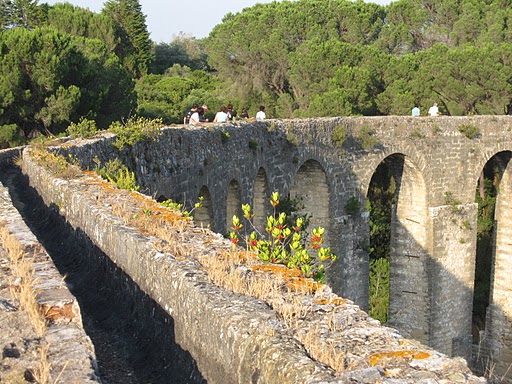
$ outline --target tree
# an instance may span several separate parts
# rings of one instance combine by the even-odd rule
[[[0,125],[4,131],[4,137],[8,136],[6,132],[16,132],[22,138],[30,138],[40,133],[48,132],[55,134],[62,132],[71,121],[77,121],[82,116],[92,119],[105,126],[111,122],[129,114],[134,105],[133,83],[129,75],[121,66],[116,56],[100,41],[80,38],[61,33],[51,28],[38,28],[31,30],[17,28],[0,33],[0,53],[2,57],[0,64]],[[14,142],[11,137],[7,142]]]
[[[44,18],[44,13],[42,8],[38,6],[38,0],[3,0],[0,4],[0,15],[1,29],[21,27],[32,29],[40,25]]]
[[[124,66],[132,73],[135,78],[138,78],[145,74],[152,59],[152,45],[146,23],[146,16],[142,13],[142,9],[138,0],[110,0],[105,3],[105,6],[102,12],[112,20],[116,29],[116,36],[119,40],[115,50],[116,54],[121,60]]]

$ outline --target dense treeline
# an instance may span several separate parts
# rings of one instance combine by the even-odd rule
[[[167,43],[151,42],[140,3],[136,0],[108,0],[100,14],[65,3],[52,6],[32,0],[3,0],[0,4],[0,49],[2,53],[0,88],[0,140],[3,146],[20,142],[40,132],[61,133],[66,125],[82,116],[96,120],[100,127],[135,114],[151,117],[162,117],[165,123],[180,122],[186,109],[194,102],[209,104],[212,115],[223,104],[230,102],[238,109],[247,106],[252,117],[262,103],[270,117],[409,114],[414,105],[421,106],[423,113],[436,101],[445,115],[512,114],[512,33],[508,22],[512,16],[512,0],[398,0],[386,6],[350,0],[301,0],[258,4],[237,14],[228,14],[205,40],[180,34]]]

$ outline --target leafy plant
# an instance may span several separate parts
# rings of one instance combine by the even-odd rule
[[[181,212],[182,216],[189,218],[193,220],[192,212],[196,209],[201,207],[204,197],[200,195],[198,199],[199,201],[195,203],[193,208],[189,211],[184,208],[184,204],[175,202],[171,199],[168,199],[164,201],[160,202],[161,205]]]
[[[140,117],[134,117],[127,120],[127,121],[124,125],[120,122],[115,122],[110,125],[109,131],[117,135],[113,144],[117,149],[121,150],[126,146],[132,146],[136,143],[147,139],[156,140],[160,133],[160,129],[162,125],[162,120],[159,118],[155,119],[151,119]]]
[[[66,130],[66,133],[72,138],[89,138],[93,136],[98,133],[98,129],[94,120],[90,120],[82,117],[77,124],[71,123]]]
[[[294,225],[287,224],[287,214],[283,212],[278,213],[276,207],[280,204],[279,193],[273,191],[270,202],[274,210],[272,215],[267,217],[266,227],[263,229],[255,227],[253,220],[254,215],[249,204],[242,204],[242,210],[245,218],[252,230],[246,241],[246,245],[250,250],[256,252],[261,261],[287,265],[288,268],[301,270],[306,277],[312,277],[319,282],[325,282],[325,269],[327,261],[334,262],[336,257],[328,247],[323,247],[325,229],[321,227],[314,228],[309,238],[305,237],[302,232],[304,228],[304,221],[303,217],[298,217]],[[233,226],[230,235],[231,242],[235,245],[239,243],[239,235],[244,226],[235,214],[232,219]]]
[[[334,131],[331,138],[332,142],[334,143],[336,147],[342,147],[344,143],[348,136],[347,130],[347,126],[338,126]]]
[[[390,263],[388,259],[384,258],[380,258],[376,259],[370,259],[370,275],[369,298],[369,315],[383,323],[387,323],[389,302],[389,289]]]
[[[458,128],[459,132],[461,132],[466,138],[471,139],[478,137],[480,134],[479,128],[477,126],[470,124],[461,124]]]
[[[249,141],[248,145],[251,150],[257,150],[259,144],[257,140],[252,139],[250,140]]]
[[[131,172],[126,165],[123,164],[120,160],[116,158],[117,159],[108,161],[105,167],[97,168],[97,173],[103,178],[107,180],[121,189],[132,191],[139,191],[140,187],[137,183],[134,172]]]
[[[354,215],[360,212],[360,205],[358,200],[357,197],[353,196],[347,201],[347,203],[345,205],[345,212],[349,215]]]
[[[378,142],[377,138],[373,136],[375,134],[374,133],[368,125],[365,125],[358,131],[357,136],[357,140],[361,146],[364,150],[369,150],[373,148],[377,143]]]
[[[223,144],[227,143],[230,139],[230,133],[228,131],[224,130],[223,130],[219,133],[221,133],[221,140]]]

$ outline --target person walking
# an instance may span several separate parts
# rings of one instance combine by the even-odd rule
[[[434,103],[432,107],[429,108],[428,115],[431,116],[439,116],[440,112],[439,114],[438,104],[436,103]]]
[[[260,106],[259,110],[256,115],[256,121],[262,121],[266,119],[265,106]]]
[[[419,117],[420,115],[420,111],[419,107],[415,106],[412,110],[412,116],[415,117]]]

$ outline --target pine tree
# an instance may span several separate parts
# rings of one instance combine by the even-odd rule
[[[116,28],[116,32],[119,42],[116,48],[116,53],[120,58],[124,66],[132,73],[134,77],[138,78],[147,72],[148,65],[152,59],[152,45],[146,23],[146,17],[142,12],[141,6],[138,0],[108,0],[102,12],[111,18]]]

